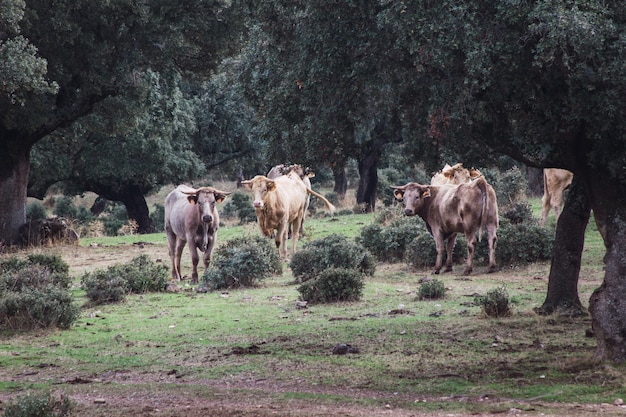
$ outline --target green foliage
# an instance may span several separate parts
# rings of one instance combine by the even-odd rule
[[[427,233],[423,220],[417,216],[413,217],[408,217],[402,216],[394,219],[386,226],[375,223],[366,226],[361,229],[361,234],[355,240],[372,253],[379,261],[392,262],[399,261],[403,259],[407,248],[414,239],[421,234]]]
[[[499,208],[503,208],[525,199],[525,193],[528,186],[528,182],[526,176],[517,166],[513,166],[513,167],[501,173],[492,173],[491,171],[484,173],[490,177],[489,181],[495,190]]]
[[[9,260],[2,263],[0,281],[0,328],[23,329],[57,327],[65,329],[69,328],[78,316],[79,310],[73,303],[73,299],[68,290],[70,279],[67,273],[67,265],[62,263],[57,257],[42,256],[34,256],[27,261],[21,261]]]
[[[132,293],[158,292],[166,290],[169,274],[166,266],[150,261],[147,255],[140,255],[132,259],[130,263],[110,266],[105,270],[100,269],[92,272],[85,273],[81,278],[81,285],[85,289],[87,297],[95,304],[101,304],[118,302],[123,300],[127,294]]]
[[[253,287],[260,281],[270,276],[282,273],[282,264],[279,256],[271,240],[258,236],[236,238],[228,241],[215,250],[209,267],[202,276],[202,287],[208,290],[214,290],[241,287]]]
[[[337,234],[332,234],[324,238],[305,243],[302,249],[295,253],[290,261],[289,265],[296,280],[300,282],[304,282],[315,278],[323,271],[329,268],[334,268],[354,270],[369,276],[373,275],[376,267],[374,258],[369,251],[359,244],[348,240],[345,236]]]
[[[252,198],[249,193],[247,193],[240,191],[235,191],[230,197],[224,206],[222,212],[225,217],[239,217],[239,224],[243,224],[256,221],[256,214],[253,206],[252,205]]]
[[[9,401],[4,408],[4,417],[71,417],[75,408],[75,404],[68,397],[61,395],[59,399],[54,398],[50,393],[44,394],[36,394],[27,393],[27,394],[18,396],[15,400]]]
[[[483,313],[489,317],[507,317],[511,315],[510,301],[508,293],[505,287],[499,287],[490,291],[484,296],[476,296],[474,302],[477,305],[482,307]]]
[[[444,284],[442,280],[436,279],[431,279],[433,280],[426,281],[421,284],[419,288],[417,297],[419,300],[430,299],[440,299],[445,297],[446,289]]]
[[[554,236],[552,231],[538,225],[536,221],[519,224],[513,224],[505,218],[500,220],[500,228],[498,229],[497,256],[497,262],[500,264],[514,264],[522,262],[533,262],[550,260],[552,255],[552,249],[554,241]]]
[[[47,212],[44,206],[38,201],[34,201],[27,206],[26,211],[26,218],[28,222],[35,220],[41,220],[47,218]]]
[[[358,301],[361,297],[364,285],[363,273],[355,269],[339,268],[331,267],[319,272],[314,279],[307,280],[300,285],[297,290],[300,294],[301,299],[310,303],[326,303],[342,301]]]
[[[156,232],[164,232],[164,227],[165,217],[164,206],[160,204],[154,204],[154,210],[150,214],[150,218],[152,221]]]
[[[533,216],[533,212],[532,207],[528,201],[524,200],[525,201],[518,201],[508,205],[500,210],[501,217],[506,219],[512,224],[536,224],[537,220]]]

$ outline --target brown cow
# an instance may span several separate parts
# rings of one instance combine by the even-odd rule
[[[441,271],[444,246],[444,240],[447,254],[445,273],[452,270],[452,253],[455,243],[457,233],[464,233],[466,238],[468,255],[464,275],[469,275],[473,268],[473,258],[476,245],[476,231],[480,240],[483,229],[486,229],[489,249],[489,263],[488,272],[496,271],[495,252],[499,219],[495,192],[483,177],[469,183],[457,185],[445,185],[437,186],[409,183],[403,186],[393,186],[395,197],[400,200],[404,200],[405,215],[409,216],[418,215],[425,221],[428,229],[436,243],[437,255],[434,273],[437,274]]]
[[[205,270],[208,266],[212,251],[216,241],[219,224],[219,215],[215,204],[222,202],[230,192],[221,191],[211,187],[203,187],[196,189],[184,185],[180,185],[168,194],[165,200],[165,226],[172,268],[172,279],[181,280],[181,256],[186,243],[188,245],[192,261],[192,283],[198,283],[197,267],[199,260],[198,249],[204,253],[203,259]]]
[[[446,164],[443,169],[436,173],[431,179],[431,185],[458,184],[466,183],[476,179],[482,175],[479,171],[473,168],[468,169],[464,168],[462,163],[458,163],[452,166]]]
[[[292,173],[299,176],[305,184],[308,189],[312,189],[310,178],[314,177],[315,173],[309,168],[305,168],[297,164],[288,165],[280,164],[271,168],[267,175],[267,178],[272,179],[278,178],[279,176],[292,174]],[[310,195],[307,194],[305,207],[300,229],[303,233],[303,227],[310,203]],[[289,226],[288,236],[291,237],[291,226]]]
[[[241,183],[254,193],[253,205],[256,213],[260,230],[263,235],[271,237],[274,231],[277,230],[275,237],[276,246],[282,259],[286,259],[287,253],[286,244],[288,237],[288,229],[291,224],[292,231],[292,253],[295,253],[307,198],[309,194],[321,199],[332,213],[336,209],[326,198],[307,187],[299,176],[292,173],[272,179],[259,175]]]
[[[543,170],[544,188],[544,193],[542,199],[542,205],[541,224],[545,225],[551,209],[554,210],[556,220],[558,221],[564,202],[563,197],[564,190],[570,185],[573,179],[573,173],[567,170],[554,168],[547,168]]]

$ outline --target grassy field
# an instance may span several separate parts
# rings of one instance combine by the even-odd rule
[[[164,233],[149,235],[83,239],[80,246],[37,249],[62,255],[76,280],[72,290],[78,304],[84,305],[80,319],[68,331],[0,332],[0,400],[4,402],[27,392],[51,392],[68,396],[77,404],[77,416],[202,416],[262,416],[489,415],[496,414],[578,416],[600,413],[604,415],[625,415],[619,399],[626,398],[624,370],[621,366],[591,363],[596,342],[585,334],[590,328],[590,317],[537,316],[532,310],[545,300],[549,263],[503,267],[499,273],[485,274],[485,265],[477,265],[471,278],[461,276],[462,266],[457,264],[455,272],[440,275],[448,291],[444,300],[420,301],[416,296],[420,278],[430,276],[429,270],[414,271],[404,264],[378,264],[376,274],[368,279],[360,302],[314,305],[304,309],[295,308],[298,293],[289,269],[254,288],[201,294],[185,283],[181,292],[129,296],[123,303],[90,307],[79,284],[82,273],[126,261],[142,253],[169,265]],[[603,282],[602,242],[594,226],[589,227],[579,285],[580,299],[586,307],[591,292]],[[372,213],[308,219],[303,243],[335,232],[354,237],[363,226],[375,221]],[[473,302],[474,296],[504,286],[514,304],[512,317],[487,319]],[[258,232],[255,225],[228,225],[219,230],[219,241]],[[333,355],[331,349],[341,342],[357,348],[359,353]],[[189,269],[188,251],[184,250],[183,269]]]

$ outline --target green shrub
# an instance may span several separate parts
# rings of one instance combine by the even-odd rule
[[[311,303],[325,303],[343,301],[358,301],[361,297],[364,285],[363,274],[356,269],[337,268],[331,267],[320,272],[316,277],[301,284],[297,289],[300,294],[300,298]]]
[[[126,208],[122,204],[110,202],[107,210],[108,214],[107,216],[103,218],[103,222],[105,230],[105,234],[108,236],[116,236],[118,232],[123,225],[127,224],[129,220]]]
[[[418,217],[398,217],[385,226],[378,224],[372,224],[362,228],[359,236],[355,240],[373,254],[379,261],[390,262],[396,262],[404,259],[406,249],[415,238],[419,235],[427,232],[423,220]]]
[[[427,267],[434,267],[437,255],[435,242],[433,237],[424,229],[407,247],[404,256],[405,262],[414,269],[419,269]],[[464,236],[461,234],[457,236],[455,247],[453,251],[453,264],[457,264],[463,261],[467,255],[467,246]],[[477,245],[474,260],[478,264],[481,260],[481,254],[487,254],[486,243],[486,238]],[[444,249],[443,261],[445,265],[446,256],[447,256]]]
[[[260,281],[270,276],[282,273],[282,265],[278,252],[275,248],[272,240],[258,236],[252,237],[243,237],[230,240],[215,250],[209,268],[203,273],[201,289],[214,290],[238,287],[253,287]]]
[[[4,417],[60,417],[71,416],[74,409],[74,405],[68,397],[61,395],[59,399],[53,398],[49,393],[40,395],[30,394],[22,395],[11,401],[4,407]]]
[[[133,293],[160,292],[166,289],[169,276],[168,267],[164,265],[153,262],[147,255],[143,254],[133,258],[129,264],[117,266],[120,270],[120,274],[125,278],[127,284],[126,288]]]
[[[35,220],[42,220],[47,218],[47,212],[44,206],[38,201],[34,201],[27,206],[26,211],[26,219],[28,223]]]
[[[52,284],[67,289],[71,283],[71,278],[69,275],[69,266],[57,255],[30,254],[25,261],[12,256],[0,262],[0,288],[16,288],[15,291],[19,291],[23,286],[41,286],[47,284]]]
[[[160,204],[154,204],[154,209],[152,213],[150,213],[150,219],[151,219],[155,229],[155,232],[164,232],[164,225],[165,217],[164,206]]]
[[[503,209],[501,211],[501,217],[506,218],[510,223],[515,224],[520,224],[527,223],[536,224],[537,220],[533,216],[532,212],[532,208],[528,201],[524,200],[525,201],[519,201],[508,205]]]
[[[103,270],[98,270],[86,273],[81,278],[81,286],[85,289],[87,297],[95,304],[102,304],[118,302],[124,299],[128,291],[126,287],[127,284],[125,279],[121,274],[120,269],[114,266]]]
[[[523,262],[533,262],[550,260],[552,255],[552,249],[554,241],[554,235],[550,230],[539,226],[536,222],[521,224],[513,224],[505,218],[500,221],[500,227],[498,231],[498,240],[496,254],[498,264],[513,264]]]
[[[489,317],[506,317],[511,315],[510,302],[506,288],[500,287],[488,292],[485,296],[476,296],[474,301],[476,305],[481,306],[484,313]]]
[[[418,290],[418,300],[431,299],[440,299],[445,297],[446,288],[442,280],[434,279],[429,281],[423,282],[420,286]]]
[[[87,297],[95,304],[101,304],[122,301],[128,293],[160,292],[166,289],[169,275],[168,268],[164,265],[152,262],[147,255],[139,255],[131,260],[128,264],[113,265],[104,270],[98,270],[84,274],[81,278],[81,283],[86,292]]]
[[[492,179],[489,182],[495,190],[499,207],[501,208],[525,198],[525,193],[528,186],[526,176],[516,165],[511,168],[498,174],[486,170],[485,175]]]
[[[39,287],[23,287],[18,291],[4,291],[0,297],[0,326],[4,328],[18,329],[43,328],[56,327],[64,329],[69,328],[79,315],[79,308],[73,304],[73,298],[67,290],[50,284]]]
[[[222,210],[224,217],[230,218],[239,217],[239,224],[243,224],[256,221],[256,214],[253,206],[252,205],[252,199],[250,195],[242,191],[235,191],[230,197]]]
[[[297,281],[303,282],[315,278],[323,271],[329,268],[339,268],[355,270],[366,275],[373,275],[375,271],[375,260],[371,253],[360,244],[349,241],[345,236],[337,234],[332,234],[327,237],[309,242],[304,245],[302,249],[294,254],[289,264],[293,274]]]

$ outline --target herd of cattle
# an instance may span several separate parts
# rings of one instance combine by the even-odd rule
[[[442,268],[444,248],[446,252],[445,272],[452,271],[452,253],[458,233],[463,233],[467,241],[467,257],[464,275],[472,273],[475,248],[485,229],[489,251],[488,273],[496,270],[495,254],[499,221],[496,193],[478,170],[465,168],[459,163],[453,166],[447,165],[434,175],[428,185],[411,182],[401,186],[392,186],[395,198],[403,202],[405,216],[419,215],[435,241],[437,253],[434,273],[438,274]],[[266,176],[258,175],[241,183],[253,194],[253,203],[259,228],[263,236],[274,237],[276,246],[282,259],[287,257],[287,246],[288,235],[292,240],[292,254],[295,250],[308,207],[311,195],[321,199],[332,214],[336,208],[322,195],[312,190],[310,179],[315,174],[299,165],[279,165],[272,168]],[[203,254],[204,268],[208,267],[217,236],[219,217],[216,205],[224,200],[231,193],[210,187],[192,188],[185,185],[180,185],[165,198],[165,224],[173,281],[182,279],[180,264],[184,247],[188,245],[192,262],[192,283],[198,283],[199,249]],[[542,224],[545,224],[549,211],[553,208],[558,219],[563,202],[563,191],[571,183],[573,174],[569,171],[558,169],[544,169],[544,195],[542,199]]]

